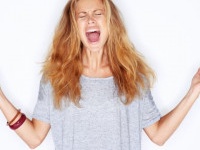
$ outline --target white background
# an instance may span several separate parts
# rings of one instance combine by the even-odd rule
[[[135,46],[145,57],[147,61],[155,71],[157,76],[156,82],[152,91],[155,101],[162,115],[166,114],[178,104],[189,88],[191,79],[200,66],[200,2],[197,0],[140,0],[126,1],[114,0],[121,10],[128,33]],[[37,98],[39,82],[41,75],[40,70],[50,45],[54,31],[65,4],[67,0],[28,0],[0,0],[0,84],[3,90],[12,103],[26,113],[30,118]],[[198,99],[187,116],[178,129],[168,141],[161,147],[154,145],[143,132],[142,150],[199,150],[200,148],[200,99]],[[27,150],[29,149],[21,139],[12,131],[6,125],[6,120],[0,112],[0,150],[7,150],[15,149],[20,150]],[[45,140],[36,150],[54,150],[54,146],[50,132],[48,136]]]

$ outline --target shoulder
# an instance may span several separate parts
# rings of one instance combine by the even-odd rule
[[[52,87],[50,81],[42,75],[41,80],[40,78],[39,92],[39,96],[49,95],[52,91]]]

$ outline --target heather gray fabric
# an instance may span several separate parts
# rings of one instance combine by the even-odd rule
[[[126,106],[122,103],[118,96],[116,87],[114,83],[113,77],[103,78],[90,78],[85,76],[81,76],[80,81],[82,87],[81,92],[82,96],[80,102],[81,108],[76,107],[75,105],[69,102],[62,105],[63,106],[61,110],[55,109],[53,105],[52,90],[50,83],[44,83],[42,79],[41,81],[38,100],[33,113],[33,118],[46,122],[50,124],[56,150],[141,150],[141,133],[142,129],[154,123],[160,119],[160,114],[152,98],[150,90],[144,90],[141,97],[134,100],[130,105]]]

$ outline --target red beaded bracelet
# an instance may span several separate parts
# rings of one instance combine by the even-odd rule
[[[17,129],[25,122],[26,118],[25,114],[22,113],[21,116],[17,122],[12,125],[9,125],[9,126],[12,130],[16,130]]]

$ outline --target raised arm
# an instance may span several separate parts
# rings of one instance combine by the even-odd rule
[[[50,125],[47,123],[45,123],[35,119],[31,120],[27,118],[26,118],[24,122],[19,123],[20,124],[22,123],[22,125],[14,131],[21,137],[30,148],[35,148],[43,141],[47,134],[50,128]],[[19,110],[15,108],[12,104],[6,97],[0,87],[0,109],[6,118],[8,122],[8,124],[11,123],[10,125],[12,126],[13,124],[16,128],[17,124],[15,123],[20,122],[20,118],[23,122],[22,112],[18,113]]]
[[[200,93],[200,68],[194,76],[192,80],[190,88],[188,92],[178,105],[171,111],[160,119],[159,121],[152,125],[144,129],[149,138],[155,143],[159,145],[163,145],[167,140],[174,132],[181,123],[184,118],[187,114],[191,107],[198,97]]]

